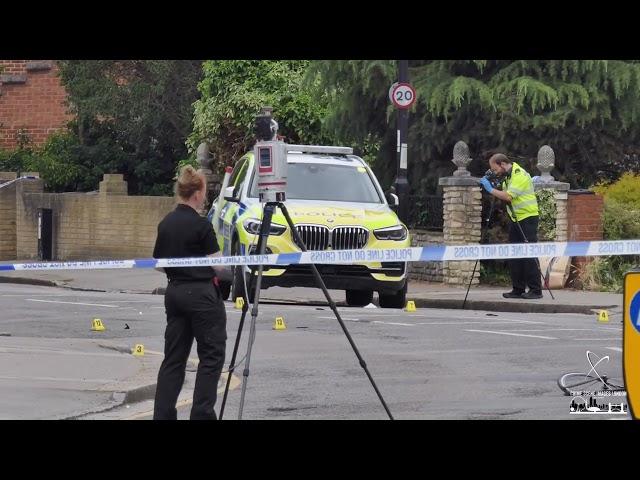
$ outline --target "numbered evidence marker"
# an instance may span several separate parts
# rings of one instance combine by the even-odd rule
[[[276,317],[274,324],[272,328],[272,329],[277,330],[282,330],[286,329],[286,326],[283,317]]]
[[[415,312],[416,310],[415,302],[413,301],[407,301],[406,308],[405,306],[405,311],[410,312]]]
[[[135,356],[144,356],[144,345],[140,344],[136,344],[133,349],[132,354]]]
[[[600,310],[598,314],[598,321],[601,322],[606,323],[604,322],[609,322],[609,319],[607,310]]]
[[[623,355],[624,359],[623,363],[624,381],[630,413],[635,420],[640,419],[640,270],[634,270],[626,273],[624,279],[623,302]]]
[[[103,324],[101,319],[95,318],[92,321],[91,331],[104,331],[106,330],[104,324]]]

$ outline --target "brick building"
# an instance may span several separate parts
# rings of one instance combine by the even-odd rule
[[[49,135],[65,127],[73,117],[67,113],[66,98],[66,93],[58,76],[58,69],[54,60],[0,60],[0,149],[12,149],[17,146],[19,135],[24,133],[37,146],[42,145]]]

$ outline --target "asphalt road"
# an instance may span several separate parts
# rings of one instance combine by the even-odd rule
[[[339,308],[347,327],[395,419],[572,419],[568,409],[572,398],[563,396],[556,384],[557,377],[568,371],[586,372],[590,369],[584,353],[588,350],[611,359],[598,365],[598,372],[622,378],[621,325],[619,316],[613,316],[608,324],[598,323],[592,315],[495,313],[485,311],[421,309],[413,314],[395,309]],[[267,304],[260,306],[244,408],[243,419],[386,419],[386,414],[335,317],[329,307]],[[164,321],[163,296],[71,291],[66,289],[0,284],[0,333],[10,334],[16,341],[62,342],[99,340],[124,347],[143,342],[148,351],[162,352]],[[0,398],[12,391],[10,401],[29,410],[34,396],[64,406],[65,402],[77,402],[76,411],[105,399],[81,396],[79,387],[67,396],[54,379],[39,379],[18,362],[12,362],[10,374],[0,370]],[[151,400],[82,418],[147,419],[152,414]],[[227,303],[228,321],[227,365],[230,358],[241,314]],[[224,418],[237,419],[241,386],[234,376]],[[194,373],[189,371],[179,406],[179,418],[188,418]],[[118,362],[117,352],[109,351],[99,362],[106,372],[92,371],[95,378],[107,375],[111,362]],[[103,332],[91,332],[90,325],[94,317],[101,318],[107,329]],[[276,316],[284,316],[287,329],[278,332],[272,328]],[[248,321],[242,336],[240,357],[244,356],[248,334]],[[624,419],[622,415],[581,416],[586,419]],[[22,389],[15,389],[16,379],[23,375]]]

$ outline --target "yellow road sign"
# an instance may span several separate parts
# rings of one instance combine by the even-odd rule
[[[624,307],[623,314],[623,353],[624,361],[623,365],[625,386],[627,393],[627,398],[631,414],[634,419],[640,418],[640,270],[635,270],[626,273],[624,279],[623,303]]]

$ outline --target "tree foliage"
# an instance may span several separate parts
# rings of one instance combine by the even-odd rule
[[[534,173],[537,151],[544,144],[550,144],[556,153],[556,168],[553,172],[557,179],[570,182],[575,186],[588,186],[602,178],[615,179],[624,169],[637,169],[640,93],[640,65],[639,61],[559,60],[429,60],[410,62],[410,80],[417,90],[417,101],[410,114],[409,141],[409,175],[415,191],[434,192],[438,177],[452,172],[455,167],[450,162],[454,143],[461,139],[469,144],[474,161],[469,168],[478,175],[486,169],[485,156],[499,148]],[[395,143],[396,112],[388,101],[388,88],[397,78],[395,61],[316,61],[310,67],[309,78],[320,79],[319,93],[330,98],[329,112],[325,127],[342,140],[363,144],[367,135],[376,137],[381,145],[375,161],[380,176],[388,183],[394,178],[396,166]]]
[[[273,107],[273,114],[279,124],[279,133],[289,143],[323,143],[328,139],[321,133],[321,122],[326,113],[326,96],[312,97],[310,86],[302,81],[309,61],[286,61],[226,60],[221,61],[206,61],[203,66],[203,78],[198,87],[201,97],[194,103],[193,132],[188,141],[190,151],[194,151],[201,141],[207,141],[220,167],[229,164],[254,145],[253,130],[254,119],[264,105]]]
[[[201,74],[201,61],[181,60],[71,60],[60,62],[60,75],[68,93],[70,109],[77,116],[70,129],[78,139],[69,156],[76,158],[84,172],[82,182],[77,186],[82,189],[95,188],[103,173],[124,173],[131,193],[146,194],[170,194],[170,187],[176,164],[187,156],[185,141],[191,130],[192,105],[198,95],[196,86]]]

